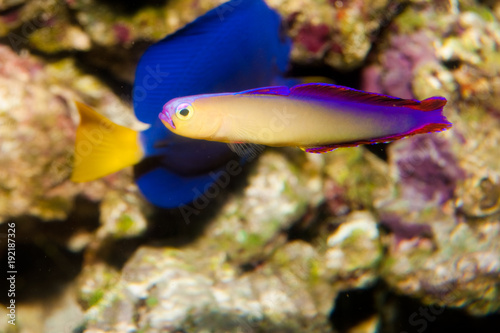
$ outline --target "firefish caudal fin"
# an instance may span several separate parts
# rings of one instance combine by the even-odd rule
[[[88,106],[79,102],[75,102],[80,115],[80,123],[76,132],[74,163],[71,180],[75,182],[81,182],[90,181],[107,175],[138,163],[144,155],[139,142],[139,132],[114,123]]]

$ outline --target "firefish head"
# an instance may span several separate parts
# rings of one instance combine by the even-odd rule
[[[221,121],[221,117],[215,108],[208,107],[207,103],[202,102],[203,95],[192,96],[176,98],[171,100],[164,105],[159,117],[163,124],[171,131],[176,134],[194,139],[199,139],[210,140],[220,127]]]

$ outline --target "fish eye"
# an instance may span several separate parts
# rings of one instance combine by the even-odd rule
[[[186,103],[181,103],[183,104],[179,104],[176,109],[176,117],[182,120],[186,120],[192,117],[192,116],[194,112],[194,108],[190,104]]]

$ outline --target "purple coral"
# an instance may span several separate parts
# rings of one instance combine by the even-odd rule
[[[457,181],[465,177],[465,172],[459,167],[447,141],[435,135],[420,135],[407,140],[400,141],[392,146],[390,151],[392,162],[396,167],[401,189],[402,196],[416,205],[430,201],[435,201],[439,204],[442,204],[453,197]]]
[[[395,238],[396,244],[405,239],[411,239],[417,237],[428,237],[432,236],[432,228],[427,224],[410,223],[401,220],[401,219],[398,215],[389,213],[383,213],[380,218],[380,223],[387,228],[394,234]]]
[[[391,38],[389,48],[381,54],[380,64],[369,66],[364,70],[363,75],[362,89],[391,95],[403,98],[414,98],[412,91],[412,86],[413,74],[416,68],[425,63],[437,61],[432,44],[432,39],[424,32],[418,32],[411,35],[396,35]]]

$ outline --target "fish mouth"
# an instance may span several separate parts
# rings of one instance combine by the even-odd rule
[[[176,128],[174,123],[172,119],[167,111],[168,110],[163,109],[161,113],[159,114],[159,118],[164,124],[166,123],[174,129]]]

